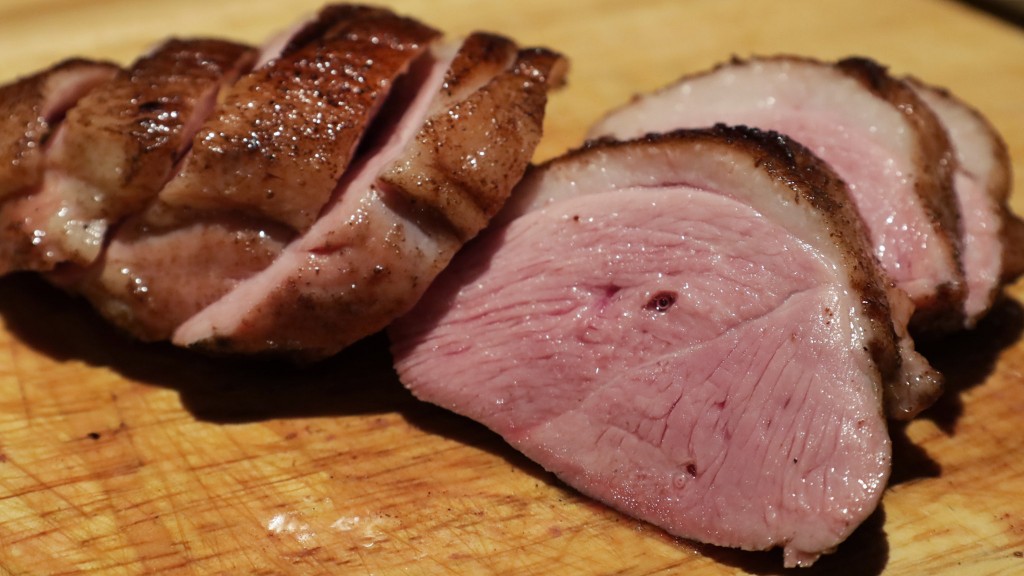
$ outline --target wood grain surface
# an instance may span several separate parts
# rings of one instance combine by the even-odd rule
[[[374,337],[322,364],[301,369],[276,364],[214,360],[164,346],[136,344],[113,331],[82,305],[25,274],[0,279],[0,574],[694,574],[782,574],[780,553],[745,553],[683,542],[581,497],[472,422],[416,401],[396,382],[383,337]],[[958,3],[936,0],[871,1],[603,0],[484,2],[477,0],[392,1],[391,5],[458,36],[476,29],[499,30],[523,42],[557,48],[573,59],[569,87],[553,98],[538,160],[578,144],[588,126],[613,104],[734,55],[788,52],[828,58],[862,54],[952,90],[984,111],[1007,137],[1016,166],[1016,211],[1024,211],[1024,32]],[[1017,283],[981,327],[925,349],[950,380],[949,392],[919,420],[893,429],[895,472],[880,509],[835,553],[799,574],[1024,574],[1024,320],[1024,285]],[[165,36],[212,35],[256,43],[317,8],[318,2],[259,0],[3,0],[0,4],[0,82],[74,54],[126,62]]]

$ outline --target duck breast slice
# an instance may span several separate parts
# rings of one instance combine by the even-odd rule
[[[891,383],[938,376],[898,335],[885,276],[880,274],[861,222],[850,207],[842,182],[812,154],[782,136],[724,126],[706,130],[683,131],[627,142],[601,141],[533,170],[517,188],[527,200],[507,207],[499,226],[490,228],[462,251],[416,305],[389,328],[396,369],[403,383],[418,397],[479,421],[570,485],[615,508],[681,536],[713,544],[748,549],[785,548],[786,565],[807,565],[836,547],[876,508],[890,472],[890,445],[882,402]]]

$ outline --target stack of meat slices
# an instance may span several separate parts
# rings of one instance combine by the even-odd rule
[[[379,329],[410,308],[457,250],[491,220],[524,172],[539,140],[548,91],[561,85],[565,64],[561,56],[543,49],[520,49],[507,38],[477,32],[456,44],[445,43],[435,29],[384,9],[353,5],[329,5],[315,17],[259,49],[219,40],[169,40],[122,71],[107,63],[70,61],[0,89],[0,102],[13,110],[2,127],[0,187],[0,273],[31,269],[88,298],[105,317],[140,338],[234,352],[275,352],[313,359],[327,356]]]
[[[893,78],[879,65],[864,58],[850,58],[834,63],[784,56],[731,61],[708,72],[689,76],[653,94],[646,95],[613,112],[592,128],[591,137],[631,138],[669,129],[705,126],[717,122],[746,125],[788,134],[830,164],[847,184],[857,209],[868,228],[874,251],[886,272],[916,305],[912,325],[916,336],[941,333],[973,326],[990,307],[1001,282],[1020,274],[1019,255],[1002,253],[1019,245],[1003,241],[1006,235],[1017,235],[1021,224],[1005,210],[1009,186],[1009,158],[1000,137],[979,114],[950,95],[920,82]]]
[[[493,226],[459,255],[412,311],[390,329],[398,374],[417,396],[480,421],[567,483],[617,509],[690,539],[745,549],[783,547],[786,565],[809,565],[842,542],[876,507],[891,469],[887,417],[911,419],[941,392],[941,378],[915,350],[910,334],[938,334],[972,324],[988,310],[1000,284],[1020,274],[1021,224],[1006,208],[1008,158],[998,135],[976,112],[943,91],[889,76],[883,68],[862,58],[829,63],[785,57],[734,61],[629,103],[597,124],[590,144],[531,171]]]

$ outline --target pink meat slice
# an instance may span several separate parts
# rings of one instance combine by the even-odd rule
[[[708,72],[687,77],[651,94],[643,95],[605,117],[591,129],[591,136],[632,137],[679,128],[707,126],[720,122],[753,126],[782,132],[798,140],[830,164],[847,183],[858,210],[869,229],[876,255],[889,275],[916,305],[912,324],[921,332],[943,332],[963,326],[964,276],[959,258],[959,219],[952,181],[952,153],[942,124],[907,84],[889,76],[883,68],[865,59],[849,59],[832,64],[792,56],[731,61]]]
[[[237,80],[197,134],[180,170],[147,207],[120,227],[97,265],[65,283],[73,284],[107,319],[143,340],[166,340],[181,323],[234,288],[241,281],[267,267],[322,208],[396,83],[413,68],[429,67],[428,44],[436,39],[438,31],[382,9],[344,5],[324,7],[316,18],[292,30],[290,38],[277,38],[265,45],[259,58],[266,63]]]
[[[1011,185],[1011,173],[1009,153],[1001,136],[981,113],[946,90],[932,86],[911,77],[910,84],[930,108],[936,113],[948,132],[956,158],[954,181],[961,219],[963,242],[962,257],[967,285],[967,294],[964,306],[967,327],[972,327],[989,311],[1003,282],[1011,281],[1024,272],[1024,268],[1008,251],[1021,251],[1024,238],[1024,223],[1008,209],[1008,201]]]
[[[176,164],[188,148],[193,135],[212,108],[222,82],[230,82],[254,55],[250,48],[235,43],[207,39],[173,40],[167,41],[110,80],[94,88],[70,109],[47,150],[45,174],[39,191],[4,205],[0,216],[7,225],[4,235],[4,270],[25,269],[47,271],[62,263],[87,265],[98,257],[109,227],[142,208],[169,180]]]
[[[114,64],[71,58],[39,72],[0,87],[0,107],[5,111],[0,117],[0,201],[15,194],[33,191],[41,183],[46,145],[65,114],[82,97],[97,86],[113,78],[119,68]]]
[[[227,295],[185,322],[174,334],[174,343],[222,351],[282,353],[307,359],[323,358],[378,330],[411,307],[460,246],[479,231],[501,207],[528,164],[540,136],[548,90],[561,84],[564,62],[559,55],[540,49],[519,50],[511,40],[488,34],[470,35],[455,55],[441,59],[400,117],[378,133],[375,146],[341,181],[334,202],[308,232],[292,243],[270,267],[245,281]]]
[[[502,221],[461,252],[412,310],[389,327],[398,375],[416,396],[484,423],[522,452],[582,492],[677,535],[719,545],[749,549],[785,548],[786,565],[807,565],[842,542],[877,506],[890,471],[890,448],[882,397],[905,381],[938,377],[903,337],[907,315],[890,307],[889,290],[840,180],[811,154],[780,136],[739,128],[718,127],[623,142],[602,142],[550,162],[529,174],[518,189],[527,200],[507,206]]]

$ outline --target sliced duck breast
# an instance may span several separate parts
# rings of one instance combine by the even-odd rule
[[[981,113],[946,90],[932,86],[911,77],[910,84],[937,115],[948,132],[957,161],[954,181],[961,219],[963,241],[962,258],[967,284],[967,294],[964,306],[967,326],[972,327],[991,307],[1003,282],[1009,281],[1024,273],[1024,265],[1010,251],[1020,251],[1024,241],[1024,223],[1010,211],[1007,204],[1011,187],[1011,173],[1009,153],[999,133]]]
[[[0,106],[5,111],[0,117],[0,201],[16,193],[28,193],[38,187],[42,179],[44,150],[54,130],[69,109],[91,90],[114,77],[119,69],[115,64],[79,59],[69,59],[39,72],[0,87]]]
[[[705,73],[689,76],[654,93],[641,96],[605,117],[592,128],[591,135],[626,138],[678,128],[706,126],[719,122],[748,125],[789,134],[828,162],[848,185],[858,210],[868,226],[875,252],[886,271],[916,304],[912,325],[922,332],[943,332],[963,326],[964,277],[959,257],[960,240],[957,207],[952,184],[953,156],[942,124],[906,83],[890,77],[882,67],[866,59],[852,58],[831,64],[794,56],[735,60]]]
[[[0,216],[5,224],[3,270],[27,269],[45,271],[65,262],[86,266],[98,256],[109,226],[138,210],[160,190],[172,175],[175,165],[188,148],[194,133],[212,108],[222,82],[231,81],[256,55],[249,47],[226,41],[205,39],[169,40],[109,81],[91,90],[69,110],[47,151],[45,173],[39,191],[3,205]]]
[[[237,82],[219,109],[196,137],[193,149],[178,177],[159,195],[162,203],[192,211],[209,210],[234,211],[256,215],[304,231],[315,221],[351,160],[364,133],[385,100],[394,83],[440,34],[437,30],[384,9],[352,5],[330,5],[322,10],[319,17],[298,31],[284,47],[280,55]]]
[[[287,244],[312,223],[352,160],[356,149],[402,76],[420,76],[418,70],[433,66],[428,47],[439,39],[438,31],[382,9],[345,5],[325,7],[315,18],[294,30],[290,39],[276,39],[266,45],[260,58],[266,63],[237,80],[197,134],[179,172],[142,212],[125,222],[113,237],[102,259],[92,269],[64,281],[86,296],[105,317],[145,341],[168,339],[179,324],[232,289],[239,281],[267,267]]]
[[[890,471],[890,445],[882,403],[893,384],[938,376],[908,344],[892,321],[907,317],[890,307],[888,286],[840,180],[813,155],[784,137],[749,129],[721,127],[684,131],[627,142],[601,141],[532,170],[516,190],[526,200],[506,207],[501,225],[490,228],[460,253],[415,307],[389,327],[398,375],[415,395],[483,423],[538,463],[584,493],[679,536],[744,549],[785,548],[786,565],[806,565],[837,546],[876,508]]]
[[[548,90],[561,85],[565,65],[560,56],[542,49],[519,50],[510,40],[489,34],[473,34],[464,41],[451,63],[438,69],[401,115],[377,135],[376,144],[342,180],[333,203],[307,233],[293,242],[269,268],[246,280],[226,296],[188,320],[174,333],[174,343],[230,352],[276,352],[310,359],[323,358],[378,330],[410,308],[462,244],[477,233],[500,208],[527,167],[540,136]]]

